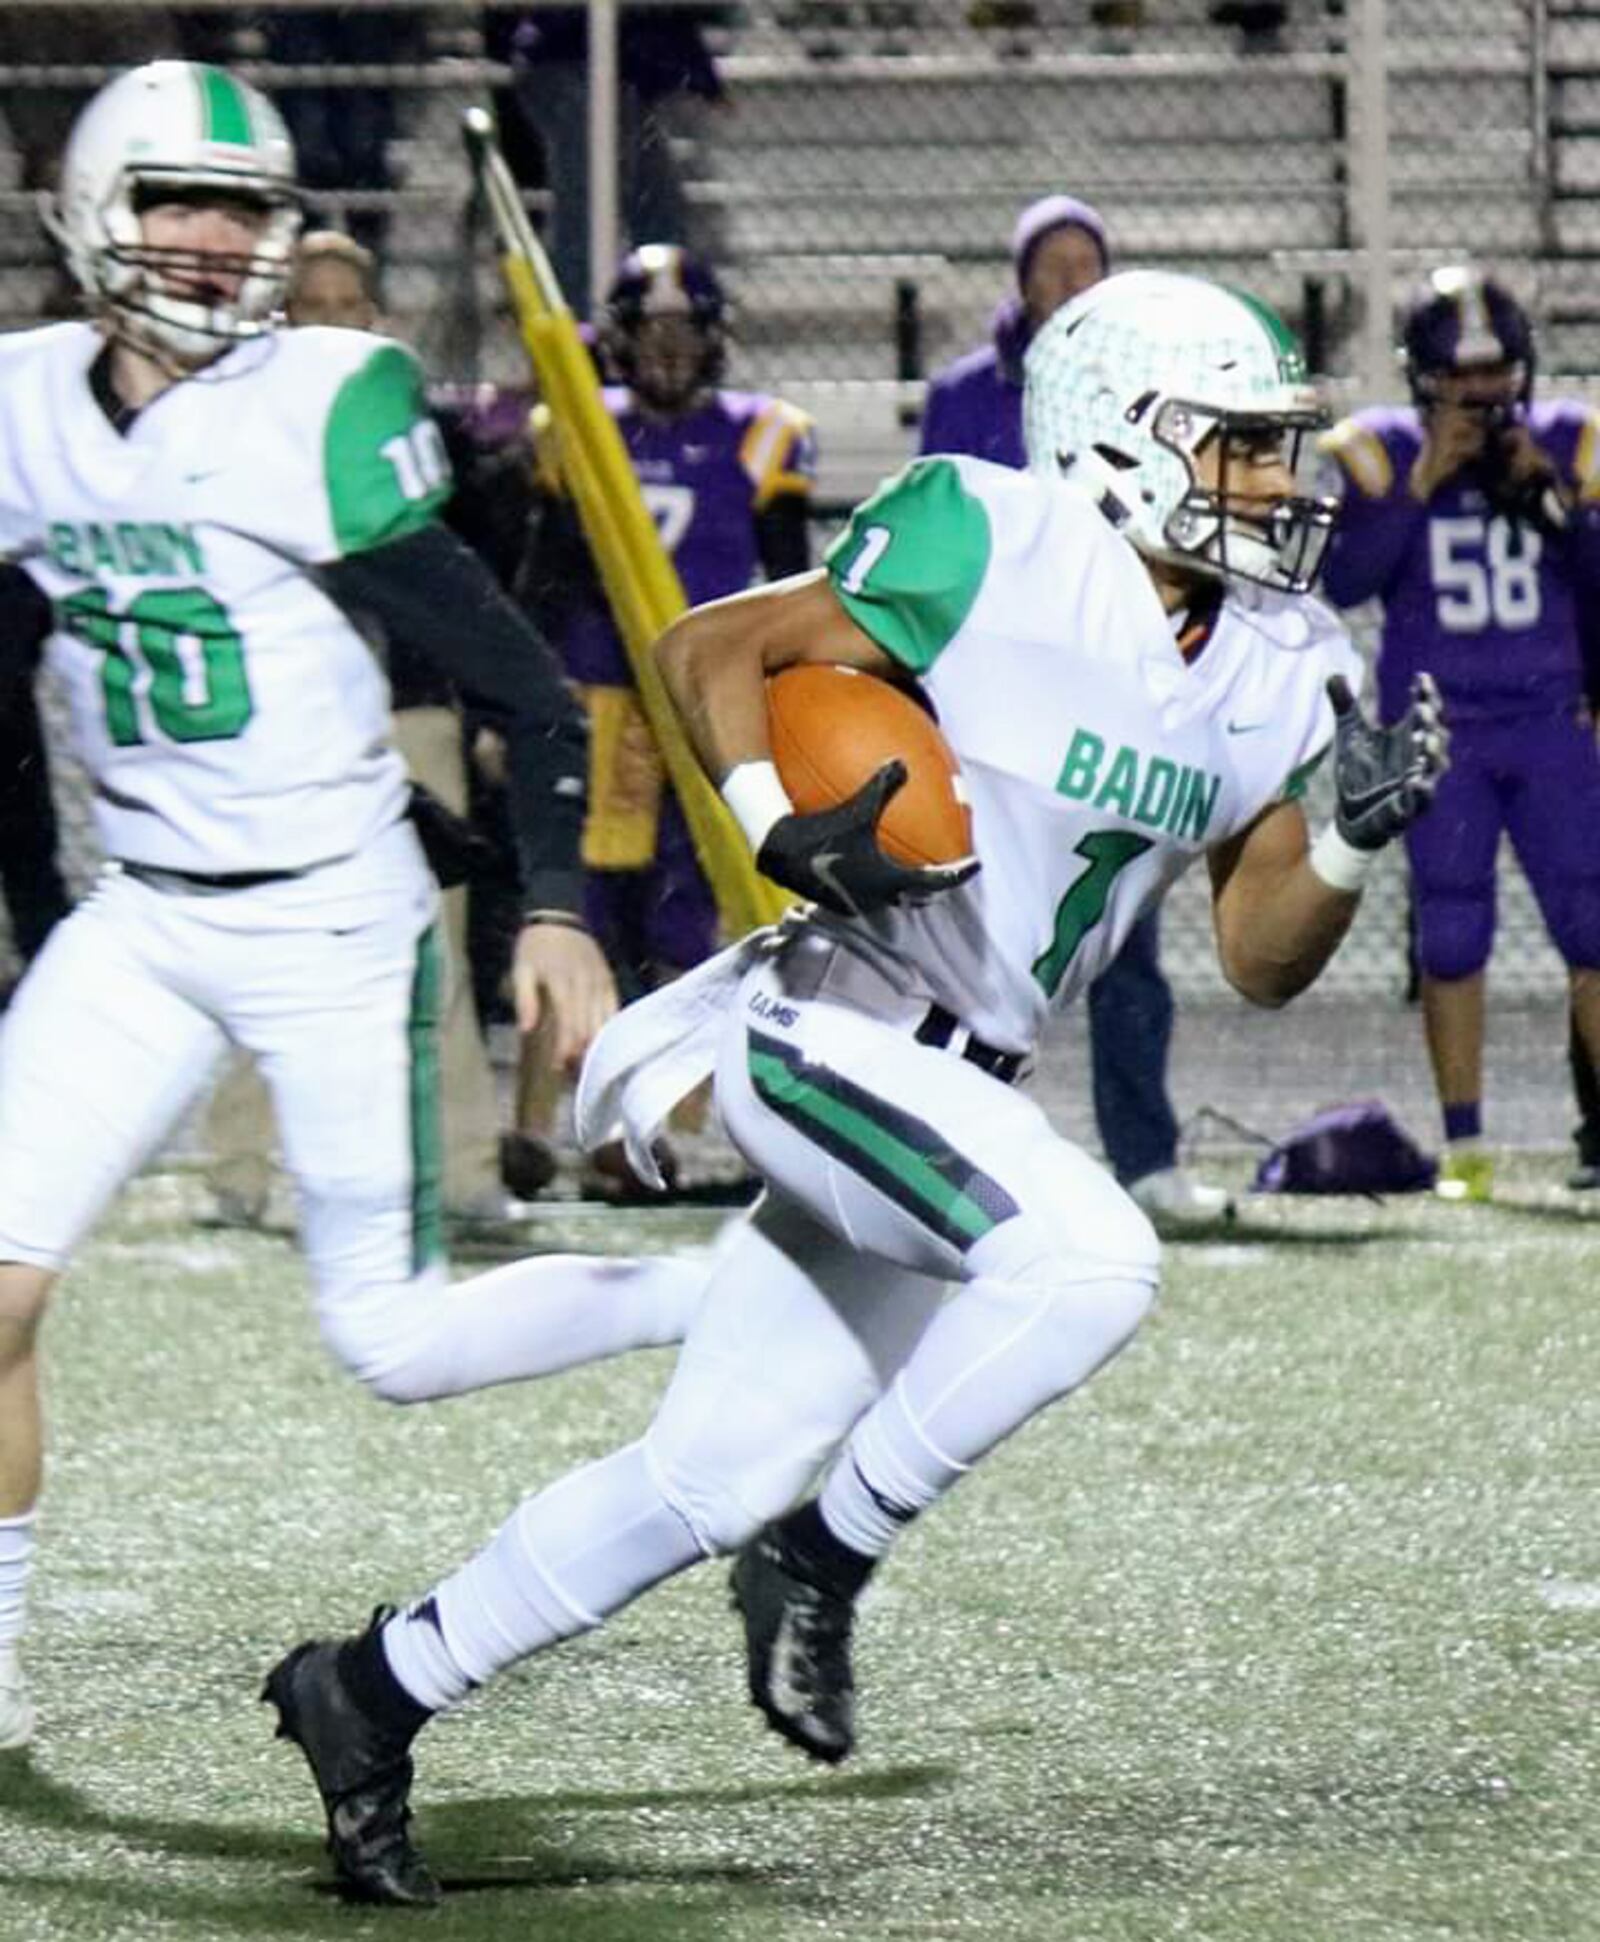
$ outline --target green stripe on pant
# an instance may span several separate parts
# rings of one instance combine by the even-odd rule
[[[439,1031],[442,1013],[443,979],[442,955],[437,924],[429,924],[418,939],[408,1018],[408,1035],[410,1059],[409,1094],[412,1172],[411,1206],[413,1274],[444,1258],[442,1158],[442,1115],[439,1066]]]
[[[854,1084],[824,1065],[807,1062],[797,1049],[752,1030],[748,1044],[748,1071],[757,1094],[772,1110],[957,1249],[963,1251],[1020,1210],[1002,1186],[958,1152],[936,1128]]]

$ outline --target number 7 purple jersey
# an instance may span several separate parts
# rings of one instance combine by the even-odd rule
[[[603,400],[617,422],[644,497],[691,606],[745,589],[759,577],[755,516],[781,494],[810,492],[816,470],[815,436],[809,418],[783,400],[764,394],[719,390],[686,416],[665,422],[647,417],[624,387],[606,387]],[[597,598],[577,607],[558,645],[570,675],[585,683],[631,687],[633,675],[604,600]]]

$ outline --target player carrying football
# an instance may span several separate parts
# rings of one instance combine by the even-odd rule
[[[268,1692],[318,1778],[339,1875],[353,1893],[425,1901],[439,1890],[406,1832],[411,1740],[424,1721],[511,1662],[595,1626],[634,1595],[705,1556],[735,1549],[753,1696],[777,1729],[826,1761],[853,1744],[849,1636],[853,1598],[899,1532],[1035,1411],[1076,1388],[1128,1341],[1154,1298],[1159,1252],[1150,1224],[1105,1171],[1055,1131],[1017,1085],[1048,1018],[1103,967],[1139,914],[1202,854],[1210,871],[1219,959],[1241,993],[1277,1006],[1311,983],[1346,931],[1374,856],[1424,808],[1445,765],[1444,735],[1426,676],[1393,728],[1369,727],[1349,693],[1357,658],[1333,616],[1307,597],[1332,507],[1296,494],[1286,447],[1321,422],[1318,402],[1284,326],[1259,305],[1194,279],[1140,272],[1105,280],[1042,329],[1027,359],[1027,474],[968,458],[920,460],[859,509],[819,572],[693,610],[661,642],[660,661],[697,746],[767,870],[818,906],[620,1014],[590,1053],[580,1093],[580,1128],[592,1140],[623,1130],[639,1168],[673,1098],[713,1067],[724,1124],[769,1191],[706,1264],[706,1291],[657,1417],[640,1440],[525,1501],[482,1552],[415,1605],[348,1641],[299,1646],[269,1677]],[[879,852],[872,832],[890,775],[838,809],[794,815],[769,755],[763,677],[802,659],[846,664],[923,687],[965,768],[978,865],[906,871]],[[1333,747],[1338,813],[1313,843],[1299,801],[1309,769]],[[820,1498],[793,1510],[832,1457]]]

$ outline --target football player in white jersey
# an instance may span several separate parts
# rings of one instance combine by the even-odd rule
[[[1147,272],[1111,277],[1055,316],[1027,358],[1028,473],[965,458],[919,460],[859,509],[821,571],[695,609],[662,638],[659,660],[698,750],[766,870],[816,906],[618,1016],[595,1043],[579,1091],[580,1130],[590,1141],[624,1133],[638,1169],[673,1098],[710,1068],[725,1125],[769,1192],[723,1239],[663,1404],[642,1439],[527,1499],[479,1554],[415,1604],[348,1640],[300,1645],[269,1676],[266,1694],[307,1756],[327,1810],[334,1864],[350,1892],[396,1902],[433,1900],[438,1886],[406,1832],[411,1740],[423,1721],[511,1662],[594,1626],[642,1590],[705,1556],[733,1550],[753,1698],[780,1732],[829,1762],[853,1744],[849,1639],[853,1599],[899,1532],[1035,1411],[1076,1388],[1130,1339],[1155,1294],[1159,1248],[1149,1222],[1107,1172],[1056,1132],[1018,1086],[1047,1019],[1107,963],[1136,916],[1202,855],[1211,877],[1218,956],[1231,983],[1257,1003],[1279,1006],[1311,983],[1346,931],[1374,856],[1423,809],[1445,764],[1444,734],[1428,679],[1393,729],[1370,727],[1350,694],[1359,663],[1337,620],[1308,596],[1333,507],[1296,494],[1288,447],[1321,422],[1321,408],[1283,324],[1257,304],[1202,281]],[[763,680],[777,668],[809,659],[921,684],[962,764],[973,807],[975,858],[943,869],[904,870],[873,839],[893,764],[841,808],[796,815],[769,756]],[[1332,747],[1338,813],[1313,842],[1299,801],[1309,770]],[[819,1498],[796,1506],[832,1458]]]
[[[13,612],[30,602],[55,675],[64,683],[108,869],[24,977],[0,1037],[0,1748],[25,1743],[35,1724],[18,1654],[42,1469],[36,1342],[51,1287],[103,1207],[172,1130],[230,1042],[253,1054],[270,1085],[297,1199],[320,1325],[333,1353],[381,1397],[404,1402],[524,1377],[642,1341],[679,1339],[682,1311],[661,1308],[668,1283],[528,1261],[450,1287],[442,1246],[433,1027],[441,999],[435,887],[407,813],[409,781],[390,737],[388,689],[358,619],[371,613],[499,715],[508,738],[527,913],[514,969],[521,1023],[548,1015],[562,1059],[574,1059],[615,1006],[610,974],[582,922],[583,721],[543,643],[437,517],[450,481],[413,358],[396,343],[353,330],[273,328],[299,220],[291,145],[270,102],[221,69],[173,60],[114,80],[84,111],[65,153],[55,227],[93,317],[0,338],[0,566]]]

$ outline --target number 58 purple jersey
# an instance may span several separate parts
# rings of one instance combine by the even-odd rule
[[[1335,605],[1347,607],[1375,597],[1383,602],[1382,650],[1378,668],[1378,698],[1384,721],[1403,713],[1412,676],[1421,669],[1435,676],[1451,724],[1575,710],[1585,690],[1583,629],[1596,625],[1584,611],[1600,590],[1600,417],[1581,403],[1556,401],[1532,404],[1527,427],[1573,504],[1565,531],[1551,531],[1497,509],[1495,472],[1477,460],[1442,484],[1424,504],[1413,496],[1408,481],[1424,440],[1418,413],[1410,407],[1366,410],[1336,425],[1323,442],[1343,485],[1343,510],[1323,569],[1323,592]]]

